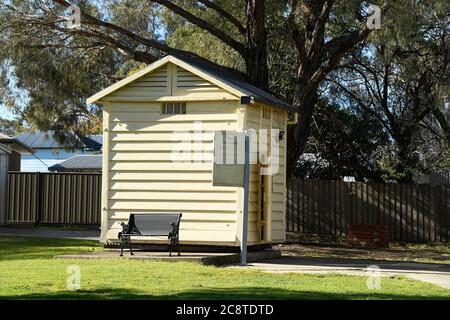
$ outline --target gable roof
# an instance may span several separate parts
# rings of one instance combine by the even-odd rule
[[[102,155],[77,155],[57,164],[50,166],[49,169],[51,171],[63,172],[64,171],[71,171],[96,170],[101,171],[102,167]]]
[[[28,145],[24,143],[18,139],[14,137],[11,137],[5,134],[0,133],[0,144],[5,144],[12,145],[15,150],[20,153],[29,153],[33,154],[34,150]]]
[[[294,111],[293,107],[280,99],[254,86],[243,80],[225,68],[195,58],[187,57],[182,58],[169,55],[151,64],[144,69],[110,86],[88,98],[86,103],[92,103],[99,102],[102,98],[142,77],[164,65],[170,62],[212,83],[238,97],[241,99],[246,98],[245,100],[261,103],[280,108],[290,111]]]

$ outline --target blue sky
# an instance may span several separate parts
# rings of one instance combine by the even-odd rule
[[[13,114],[7,110],[6,106],[0,104],[0,118],[12,119],[13,118]]]

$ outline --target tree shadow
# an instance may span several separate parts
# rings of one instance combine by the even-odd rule
[[[238,287],[234,288],[218,289],[193,290],[183,291],[168,295],[161,295],[149,294],[143,291],[126,289],[112,288],[100,288],[91,290],[63,291],[51,293],[35,293],[20,295],[1,296],[1,299],[10,300],[118,300],[260,300],[264,299],[279,300],[351,300],[360,299],[365,300],[369,299],[406,300],[425,300],[450,299],[450,296],[433,295],[423,296],[415,294],[410,295],[402,294],[392,294],[373,291],[365,293],[350,292],[348,293],[333,293],[283,289],[269,287],[265,288],[251,287]]]

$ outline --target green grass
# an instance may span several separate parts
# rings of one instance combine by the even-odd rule
[[[108,260],[65,260],[53,259],[54,255],[97,250],[102,250],[97,242],[62,239],[0,236],[0,299],[442,299],[450,299],[450,290],[400,277],[381,279],[381,290],[367,290],[366,277],[356,277],[333,275],[272,274],[255,271],[213,267],[181,262],[173,263],[114,259]],[[81,290],[71,291],[66,288],[67,267],[74,264],[81,267]]]

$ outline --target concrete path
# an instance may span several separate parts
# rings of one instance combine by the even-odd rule
[[[416,280],[431,283],[450,290],[450,265],[427,264],[422,263],[397,262],[374,260],[335,259],[285,256],[280,258],[267,260],[261,262],[253,263],[245,267],[233,267],[256,269],[268,272],[278,272],[285,273],[289,272],[298,273],[321,274],[328,273],[335,273],[347,275],[354,275],[367,276],[376,272],[378,267],[381,276],[390,276],[401,275]]]
[[[99,241],[100,231],[98,230],[59,230],[55,229],[35,228],[22,228],[0,227],[0,235],[19,236],[47,237],[50,238],[64,238],[86,240],[92,240]]]

